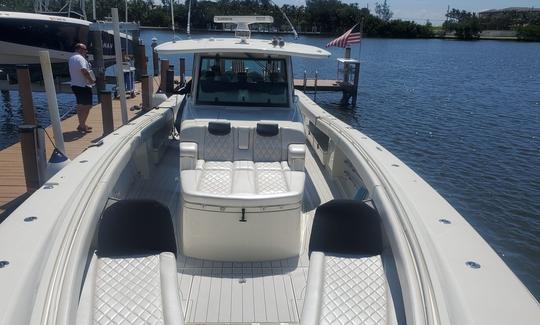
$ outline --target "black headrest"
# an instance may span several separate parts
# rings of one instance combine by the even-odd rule
[[[230,122],[209,122],[208,125],[208,130],[210,134],[217,135],[226,135],[230,133],[231,129],[231,127]]]
[[[367,204],[363,202],[354,200],[332,200],[318,207],[315,214],[309,246],[309,252],[318,251],[341,254],[354,254],[379,255],[382,250],[382,237],[379,213]]]
[[[268,137],[272,136],[276,136],[279,132],[279,128],[278,124],[269,124],[257,123],[256,133],[262,136]]]
[[[101,256],[117,256],[137,254],[148,252],[171,252],[176,254],[176,245],[173,225],[169,209],[157,201],[151,200],[121,200],[106,208],[101,218],[98,234],[98,254]]]

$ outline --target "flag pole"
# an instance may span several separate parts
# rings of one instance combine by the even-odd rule
[[[362,44],[363,38],[363,33],[364,17],[362,17],[360,24],[360,38],[358,54],[358,61],[360,61],[361,55]]]

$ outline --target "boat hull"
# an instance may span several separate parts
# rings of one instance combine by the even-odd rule
[[[53,73],[58,76],[69,76],[67,61],[73,54],[74,44],[81,43],[87,44],[90,53],[94,53],[94,46],[89,29],[90,22],[84,20],[44,15],[0,11],[0,59],[0,68],[14,77],[15,65],[30,65],[33,80],[40,79],[39,52],[45,50],[49,51],[50,58],[53,65]],[[106,67],[114,64],[115,56],[113,42],[113,34],[109,31],[101,31],[104,61]],[[132,53],[132,44],[131,39],[128,43],[128,52]],[[126,42],[121,42],[124,51]],[[89,54],[89,59],[93,61],[93,56]]]

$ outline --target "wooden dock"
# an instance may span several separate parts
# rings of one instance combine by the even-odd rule
[[[26,190],[26,184],[23,166],[20,142],[0,150],[0,223],[20,204],[30,195]],[[78,120],[76,115],[69,117],[61,122],[62,130],[65,143],[66,155],[72,160],[91,144],[100,140],[103,135],[103,125],[101,109],[101,105],[97,104],[91,110],[87,121],[87,125],[92,126],[94,130],[90,133],[82,133],[76,130],[78,124]],[[142,101],[140,93],[140,83],[136,83],[136,89],[137,97],[127,100],[128,112],[128,118],[131,120],[135,118],[140,114],[141,110],[131,111],[130,108],[136,105],[140,105]],[[114,125],[115,129],[122,125],[120,106],[119,100],[113,100],[113,111]],[[46,136],[46,155],[48,160],[53,150],[53,145]],[[50,126],[45,130],[52,138],[54,133]]]
[[[314,91],[342,91],[343,88],[339,82],[335,80],[317,80],[315,84],[315,79],[307,79],[304,86],[304,79],[294,79],[294,87],[299,90]]]

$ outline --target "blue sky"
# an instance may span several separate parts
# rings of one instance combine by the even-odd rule
[[[420,23],[424,23],[428,18],[436,25],[440,25],[444,19],[447,7],[460,9],[477,12],[489,9],[497,9],[509,7],[540,7],[540,0],[386,0],[394,14],[394,18],[399,18],[409,20],[414,20]],[[366,0],[355,1],[341,0],[348,3],[358,3],[362,8],[368,4],[370,9],[374,10],[376,1]],[[286,3],[300,5],[305,4],[305,0],[273,0],[280,5]],[[378,0],[382,2],[385,0]]]

